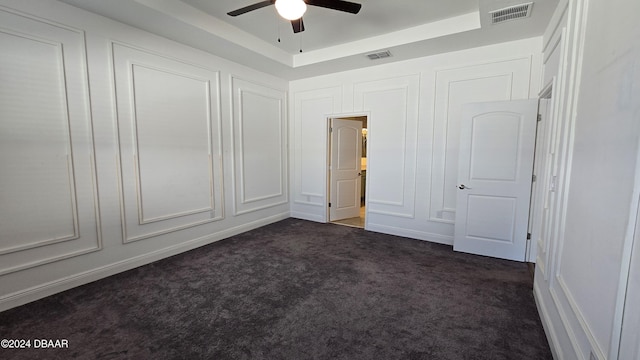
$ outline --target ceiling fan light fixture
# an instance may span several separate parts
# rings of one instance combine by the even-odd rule
[[[284,18],[288,20],[296,20],[302,17],[306,11],[307,7],[306,3],[302,0],[276,0],[275,5],[277,12]]]

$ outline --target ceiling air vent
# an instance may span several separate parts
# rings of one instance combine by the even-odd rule
[[[371,53],[366,55],[370,60],[375,60],[390,57],[391,55],[390,51],[387,50],[385,51],[375,53]]]
[[[517,5],[497,10],[491,11],[489,13],[491,16],[491,23],[496,24],[511,20],[529,17],[531,13],[533,2]]]

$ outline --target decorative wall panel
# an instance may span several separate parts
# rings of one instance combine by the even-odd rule
[[[529,98],[529,88],[530,58],[523,58],[466,67],[436,71],[436,84],[434,104],[434,118],[432,164],[432,183],[430,195],[430,211],[429,220],[448,223],[453,223],[455,217],[456,187],[458,168],[458,154],[460,130],[459,122],[461,105],[466,103],[524,99]]]
[[[418,99],[419,78],[417,75],[355,84],[354,89],[354,101],[356,111],[368,111],[372,114],[368,120],[367,169],[367,196],[368,212],[411,218],[415,216],[416,149],[417,145]]]
[[[341,104],[341,87],[336,87],[295,93],[294,98],[294,148],[295,171],[294,176],[294,202],[305,205],[324,206],[327,187],[326,182],[327,176],[326,172],[327,162],[327,141],[328,117],[332,114],[340,112]]]
[[[118,108],[124,233],[124,242],[130,242],[216,220],[223,218],[222,199],[222,176],[220,140],[219,87],[219,76],[217,72],[121,44],[113,44],[114,67]]]
[[[101,247],[97,208],[91,117],[89,113],[84,42],[84,34],[79,31],[0,11],[0,101],[0,212],[0,275],[97,250]]]
[[[287,188],[287,130],[285,110],[285,100],[286,96],[284,92],[237,78],[232,78],[233,98],[234,182],[235,187],[234,198],[234,207],[236,215],[287,203],[288,199]]]

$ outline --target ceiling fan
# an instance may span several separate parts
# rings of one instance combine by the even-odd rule
[[[275,5],[276,9],[281,16],[286,19],[291,21],[294,33],[298,33],[305,30],[302,16],[306,10],[307,5],[322,7],[339,11],[356,14],[361,10],[361,4],[340,0],[266,0],[230,12],[227,14],[233,17],[271,5]]]

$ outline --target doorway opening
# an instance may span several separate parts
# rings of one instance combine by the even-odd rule
[[[328,147],[328,191],[329,197],[328,216],[329,222],[337,224],[361,228],[365,228],[366,218],[366,181],[367,159],[368,119],[366,115],[359,115],[355,116],[335,117],[329,118],[328,135],[329,142]]]

